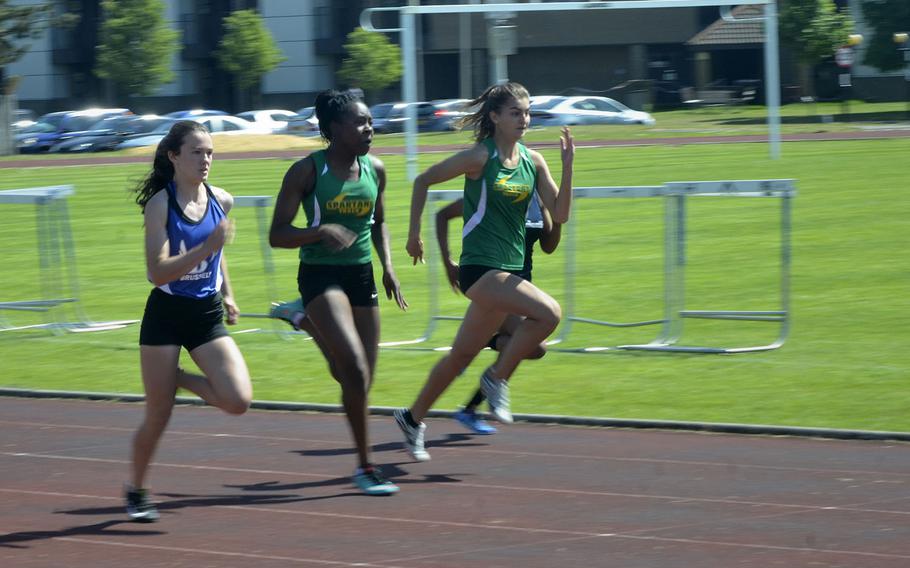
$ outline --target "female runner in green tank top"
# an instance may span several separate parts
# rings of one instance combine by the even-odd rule
[[[301,296],[297,321],[288,316],[293,325],[304,328],[313,336],[329,362],[332,375],[341,387],[343,405],[356,446],[358,465],[353,477],[354,484],[367,494],[382,495],[398,492],[398,487],[383,478],[378,468],[370,462],[367,424],[368,394],[375,372],[380,331],[378,300],[371,264],[371,241],[378,254],[383,271],[382,281],[387,297],[394,300],[401,309],[407,308],[391,263],[388,231],[384,221],[385,170],[381,161],[368,154],[372,140],[372,117],[366,105],[350,92],[327,91],[318,95],[315,105],[320,131],[329,146],[293,164],[286,173],[276,202],[270,233],[270,243],[273,247],[301,249],[298,286]],[[292,224],[302,206],[308,224],[303,228]],[[306,319],[302,321],[304,307]]]
[[[558,326],[562,311],[556,300],[517,274],[523,269],[525,244],[525,215],[535,190],[555,223],[566,223],[570,213],[574,143],[567,127],[561,133],[562,179],[557,187],[543,156],[519,143],[530,123],[528,90],[516,83],[493,85],[468,105],[479,109],[465,120],[473,125],[477,144],[434,165],[417,177],[413,188],[407,249],[415,264],[423,259],[423,244],[420,234],[420,223],[429,187],[463,175],[465,179],[463,243],[459,269],[459,284],[462,291],[471,301],[449,353],[434,366],[423,388],[410,408],[395,410],[395,418],[405,437],[405,447],[415,460],[426,461],[431,459],[424,446],[425,425],[422,421],[433,404],[451,383],[471,362],[510,314],[524,318],[495,364],[484,371],[481,378],[482,389],[496,418],[505,424],[512,421],[508,398],[508,382],[521,360],[534,350]]]

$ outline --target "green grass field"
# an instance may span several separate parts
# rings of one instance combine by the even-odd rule
[[[555,353],[519,368],[512,391],[514,412],[611,417],[910,431],[906,313],[910,312],[906,172],[910,139],[876,141],[786,143],[780,160],[771,162],[764,144],[578,149],[575,185],[641,185],[683,180],[793,178],[799,181],[793,220],[792,330],[788,342],[778,351],[724,356],[617,352],[602,354]],[[142,217],[125,189],[145,170],[143,165],[0,169],[0,189],[69,183],[77,188],[69,202],[76,245],[82,308],[95,320],[140,318],[149,287],[144,275]],[[572,221],[578,228],[577,315],[624,322],[660,317],[662,301],[662,209],[658,200],[578,200]],[[687,303],[690,309],[777,309],[777,200],[708,198],[691,201]],[[93,391],[142,392],[138,369],[138,325],[121,330],[93,333],[54,335],[46,331],[0,332],[0,386]],[[270,332],[235,334],[252,372],[256,399],[338,403],[339,393],[315,347],[303,338]],[[389,176],[387,201],[396,267],[411,309],[402,314],[389,301],[382,304],[384,341],[420,337],[427,323],[428,266],[411,266],[404,252],[410,189],[405,180],[403,157],[385,157]],[[34,207],[2,204],[0,214],[0,301],[32,299],[39,291]],[[241,311],[264,313],[270,301],[253,209],[237,209],[237,236],[227,253]],[[410,404],[439,352],[382,350],[371,404],[388,406]],[[216,159],[211,181],[238,195],[274,195],[290,160],[220,161]],[[767,343],[777,334],[774,323],[687,321],[685,343],[732,345]],[[619,330],[577,325],[567,345],[612,345],[650,340],[653,328]],[[549,257],[535,255],[535,280],[558,299],[564,300],[564,249]],[[275,250],[276,296],[289,299],[295,292],[296,252]],[[463,402],[492,353],[484,352],[436,406],[450,409]],[[460,316],[466,301],[441,287],[439,293],[444,312]],[[0,311],[7,325],[41,322],[41,315]],[[237,329],[283,330],[268,320],[248,318]],[[454,324],[444,322],[430,344],[444,345],[454,333]],[[545,152],[553,169],[558,171],[558,154]],[[440,155],[423,156],[422,168]]]

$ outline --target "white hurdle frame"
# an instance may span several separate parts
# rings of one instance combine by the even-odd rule
[[[30,329],[48,329],[55,333],[99,331],[120,329],[139,320],[123,320],[103,322],[93,322],[87,317],[80,303],[75,251],[71,229],[67,198],[75,193],[73,185],[63,185],[26,188],[0,191],[0,204],[17,204],[34,205],[36,210],[36,224],[41,299],[0,302],[0,310],[45,312],[45,323],[20,326],[6,325],[6,321],[0,320],[0,332]],[[62,312],[64,307],[69,307],[73,313],[74,321],[67,321]],[[59,273],[66,272],[65,278]]]
[[[442,351],[450,349],[450,346],[430,347],[412,347],[428,341],[432,336],[439,321],[461,321],[462,317],[439,314],[439,261],[436,257],[440,255],[435,235],[435,215],[437,211],[429,204],[441,201],[453,201],[463,197],[463,190],[429,190],[427,197],[427,202],[424,212],[424,221],[423,226],[433,228],[430,246],[425,245],[425,262],[428,266],[428,273],[429,317],[426,329],[422,335],[416,338],[408,340],[381,342],[379,346],[385,348],[406,348],[418,350],[433,350]]]
[[[575,280],[577,228],[575,223],[568,223],[566,244],[564,320],[558,337],[548,343],[553,351],[588,353],[612,352],[626,350],[729,354],[773,350],[783,345],[789,333],[791,241],[791,200],[796,194],[793,180],[786,179],[674,182],[658,186],[598,187],[573,187],[574,199],[597,198],[662,198],[664,203],[664,301],[662,318],[629,322],[615,322],[583,316],[576,313],[574,284]],[[687,235],[686,222],[686,199],[705,196],[728,197],[781,198],[780,221],[780,308],[773,310],[686,310],[684,296]],[[683,321],[687,318],[775,322],[781,324],[778,338],[766,345],[727,347],[678,345],[683,333]],[[567,341],[576,322],[618,328],[660,325],[661,329],[656,338],[647,344],[624,344],[571,348],[560,345]],[[451,346],[429,347],[412,347],[430,340],[439,321],[461,321],[463,317],[439,314],[438,245],[433,237],[431,245],[425,247],[428,270],[428,323],[423,335],[415,339],[381,343],[381,347],[408,347],[412,349],[447,351]],[[428,192],[427,202],[452,201],[463,196],[462,190],[433,190]],[[428,205],[425,210],[425,227],[435,227],[435,210]]]
[[[665,184],[665,196],[668,205],[665,218],[665,239],[667,243],[665,263],[666,270],[665,279],[668,320],[662,336],[647,344],[621,345],[617,348],[628,350],[726,354],[766,351],[777,349],[783,345],[789,335],[790,313],[791,240],[792,227],[791,200],[796,194],[794,181],[790,179],[769,179],[765,180],[748,180],[673,182]],[[760,198],[780,198],[780,241],[779,262],[780,270],[779,293],[780,308],[775,310],[685,310],[685,287],[687,199],[691,197]],[[727,347],[676,345],[683,333],[683,320],[687,318],[771,322],[780,324],[778,337],[767,345]]]
[[[671,253],[666,231],[664,241],[665,269],[665,301],[663,318],[630,322],[613,322],[576,315],[575,294],[577,223],[571,222],[566,225],[567,237],[566,241],[565,284],[564,317],[560,332],[556,339],[549,341],[547,345],[559,345],[567,340],[575,322],[618,328],[625,328],[655,325],[663,325],[663,332],[654,340],[657,341],[668,334],[671,317],[669,309],[667,275],[668,266],[666,260]],[[573,199],[596,198],[642,198],[665,197],[667,187],[661,186],[593,187],[581,187],[573,188]],[[598,352],[616,348],[616,346],[588,346],[579,348],[551,348],[556,351],[579,352]],[[665,224],[668,215],[665,209]]]
[[[266,291],[269,301],[276,300],[275,273],[275,267],[271,249],[268,240],[268,222],[265,215],[266,209],[271,207],[273,202],[273,196],[234,196],[234,207],[252,207],[255,211],[257,226],[257,232],[263,264],[266,286]],[[268,312],[264,313],[241,313],[240,317],[269,318]]]

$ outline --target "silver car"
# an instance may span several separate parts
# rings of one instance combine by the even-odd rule
[[[633,110],[612,98],[593,96],[540,96],[531,98],[530,105],[531,122],[533,126],[572,125],[605,124],[637,124],[650,126],[655,124],[654,118],[647,112]]]

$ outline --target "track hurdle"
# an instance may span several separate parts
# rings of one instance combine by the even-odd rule
[[[139,320],[124,320],[101,322],[92,322],[79,304],[79,291],[75,252],[66,197],[76,193],[73,185],[63,185],[0,191],[0,204],[22,204],[35,206],[39,267],[40,299],[0,302],[0,310],[13,311],[42,312],[45,316],[45,323],[15,326],[4,320],[0,322],[0,332],[30,329],[48,329],[55,333],[101,331],[123,328]],[[65,311],[71,312],[71,319],[66,317]]]
[[[577,315],[575,277],[577,270],[576,258],[578,251],[578,222],[570,222],[564,229],[567,234],[565,249],[565,297],[563,302],[564,316],[559,335],[547,344],[552,346],[561,345],[550,349],[558,351],[590,353],[615,349],[617,346],[587,346],[575,348],[569,348],[561,346],[568,338],[576,322],[615,328],[628,328],[661,325],[664,329],[654,340],[658,340],[668,333],[671,317],[667,309],[668,302],[664,301],[663,317],[626,322],[610,321]],[[665,186],[629,186],[627,187],[581,187],[573,188],[573,199],[620,199],[643,198],[663,198],[666,190]],[[667,249],[669,242],[664,238],[664,258],[668,258],[669,253]],[[665,206],[665,223],[669,213]],[[572,208],[578,208],[577,202]],[[667,289],[665,281],[665,295]]]
[[[435,218],[436,210],[430,204],[442,201],[453,201],[463,197],[463,190],[429,190],[427,197],[427,202],[424,213],[424,227],[433,229],[424,241],[425,259],[427,266],[428,309],[429,313],[428,319],[424,333],[416,338],[404,340],[381,342],[379,347],[388,348],[404,348],[418,350],[448,350],[451,346],[427,347],[416,347],[430,340],[440,321],[460,321],[463,317],[440,314],[439,297],[439,290],[440,280],[439,275],[440,253],[435,235]]]
[[[648,344],[617,346],[621,349],[632,350],[701,353],[740,353],[773,350],[782,346],[788,336],[790,319],[791,201],[795,194],[794,181],[787,179],[675,182],[665,184],[665,194],[668,206],[665,228],[668,257],[666,261],[667,270],[665,275],[668,321],[661,336]],[[779,247],[779,308],[771,310],[685,310],[685,300],[687,252],[687,199],[699,197],[748,198],[780,198]],[[777,338],[769,344],[731,347],[678,345],[683,333],[683,321],[687,318],[780,323]]]

